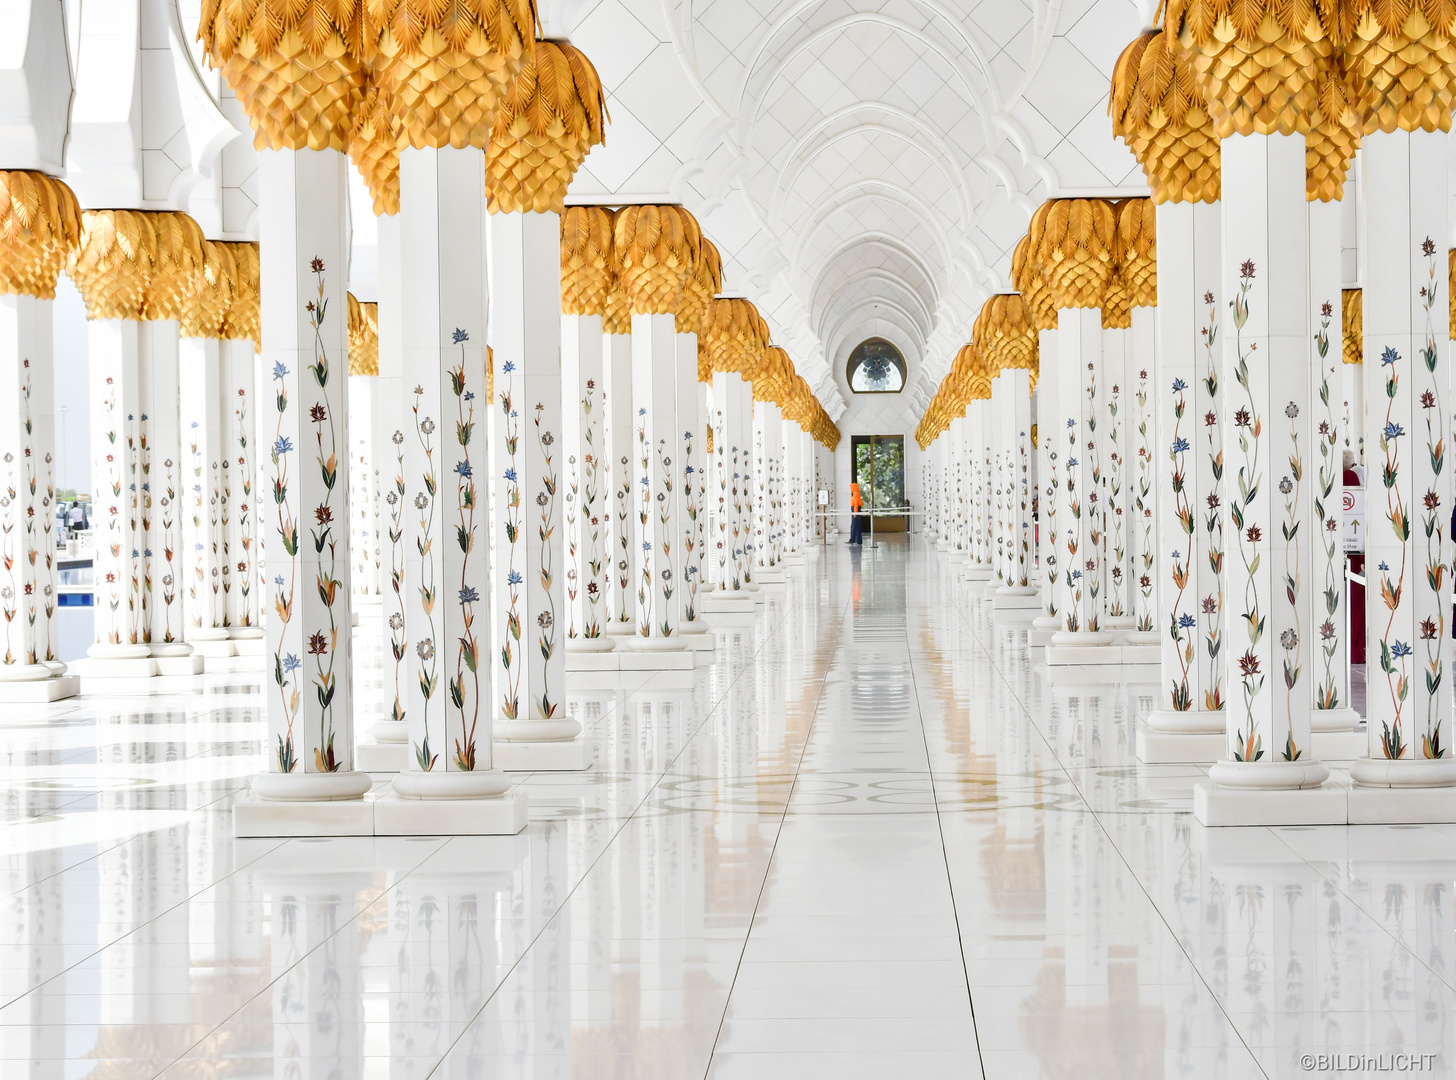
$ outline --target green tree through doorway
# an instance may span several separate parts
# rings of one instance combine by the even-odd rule
[[[852,436],[851,444],[854,466],[854,481],[859,484],[866,509],[885,510],[906,508],[904,482],[904,437],[899,435]],[[903,527],[903,519],[896,517],[887,522],[883,516],[876,519],[876,529]]]

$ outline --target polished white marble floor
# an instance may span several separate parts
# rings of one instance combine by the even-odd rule
[[[234,841],[228,806],[262,761],[261,680],[213,675],[199,694],[4,709],[3,815],[0,826],[0,1077],[607,1078],[1226,1078],[1337,1075],[1301,1064],[1304,1055],[1424,1054],[1422,1076],[1450,1076],[1456,1059],[1456,827],[1202,830],[1189,814],[1195,767],[1139,767],[1133,756],[1135,720],[1157,688],[1073,671],[1053,681],[1016,641],[1018,621],[995,616],[933,551],[887,543],[863,554],[836,547],[793,573],[750,626],[722,631],[715,663],[686,690],[644,685],[572,695],[592,739],[595,766],[584,775],[526,776],[533,822],[518,838]],[[377,653],[364,648],[356,679],[366,707],[380,696]]]

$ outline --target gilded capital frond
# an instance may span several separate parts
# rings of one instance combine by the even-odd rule
[[[402,141],[402,125],[392,114],[377,84],[372,79],[366,87],[351,131],[348,152],[370,192],[375,216],[398,213],[400,204],[399,153]]]
[[[619,276],[634,314],[675,314],[684,281],[694,271],[701,235],[691,215],[677,206],[644,205],[621,207],[614,218],[614,244]]]
[[[361,101],[365,77],[363,0],[203,0],[198,35],[209,63],[221,71],[250,119],[257,149],[348,149],[353,116]]]
[[[604,95],[597,71],[584,54],[569,44],[546,41],[535,43],[534,55],[526,58],[496,111],[486,154],[486,185],[490,212],[561,212],[572,177],[593,146],[604,143],[607,118]]]
[[[1130,198],[1117,203],[1117,250],[1120,274],[1123,280],[1130,307],[1155,307],[1157,303],[1157,261],[1155,200],[1148,198]]]
[[[236,340],[252,339],[256,350],[261,350],[261,324],[260,311],[261,283],[259,246],[257,242],[214,242],[216,246],[226,248],[231,256],[235,271],[230,301],[219,337]]]
[[[1342,294],[1342,359],[1345,364],[1361,364],[1363,360],[1363,314],[1362,289],[1343,289]]]
[[[125,210],[86,210],[82,215],[80,242],[71,255],[67,271],[84,299],[89,319],[114,318],[136,320],[142,319],[157,257],[157,235],[151,215],[143,211]]]
[[[202,259],[197,271],[190,277],[183,295],[179,322],[181,337],[222,339],[224,327],[233,296],[237,274],[236,263],[230,245],[205,239],[202,244]]]
[[[398,128],[401,146],[424,148],[487,146],[499,107],[535,49],[537,18],[530,0],[364,0],[364,39],[374,79]]]
[[[749,300],[738,298],[717,298],[706,305],[699,331],[700,352],[706,352],[706,361],[710,370],[742,374],[751,371],[768,344],[768,330]]]
[[[1175,40],[1156,28],[1137,37],[1121,54],[1114,69],[1109,105],[1114,135],[1121,138],[1141,163],[1155,202],[1214,202],[1220,198],[1220,144],[1209,117],[1207,104],[1192,67]]]
[[[1039,345],[1038,334],[1025,301],[1020,294],[996,294],[987,300],[973,326],[973,345],[988,361],[988,367],[997,371],[1009,369],[1024,369],[1030,373],[1031,386],[1034,391],[1039,372]]]
[[[157,239],[156,255],[142,313],[144,319],[172,319],[180,321],[183,317],[186,294],[199,273],[204,272],[204,234],[196,221],[183,212],[149,211]]]
[[[1035,249],[1032,235],[1029,231],[1019,242],[1013,253],[1012,264],[1012,282],[1024,299],[1036,329],[1055,329],[1057,324],[1057,314],[1055,301],[1040,271],[1039,265],[1032,256]]]
[[[1232,135],[1308,133],[1317,108],[1319,63],[1330,58],[1346,43],[1351,27],[1340,0],[1316,4],[1315,0],[1166,0],[1164,28],[1175,34],[1204,93],[1215,132],[1221,139]]]
[[[57,279],[81,240],[82,216],[76,198],[67,185],[40,172],[19,170],[0,172],[0,292],[49,299],[54,298]]]
[[[348,340],[349,374],[353,376],[375,376],[379,375],[378,358],[378,333],[377,302],[360,303],[352,293],[347,293],[348,315]]]
[[[1037,251],[1028,253],[1028,258],[1036,258],[1057,308],[1088,308],[1101,306],[1107,285],[1112,276],[1116,223],[1112,205],[1104,199],[1059,199],[1050,201]]]
[[[776,346],[769,346],[763,352],[757,364],[748,377],[752,384],[752,395],[755,402],[776,402],[783,388],[794,375],[793,364],[785,350]]]
[[[1448,0],[1356,0],[1354,33],[1345,50],[1365,97],[1363,132],[1406,130],[1449,131],[1453,109],[1456,105],[1456,6]]]
[[[608,298],[612,290],[613,268],[613,216],[611,210],[593,206],[568,207],[561,216],[561,261],[562,313],[570,315],[606,315]]]

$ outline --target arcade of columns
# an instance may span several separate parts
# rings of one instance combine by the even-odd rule
[[[1054,672],[1063,666],[1157,662],[1161,696],[1137,738],[1141,761],[1212,763],[1194,809],[1206,825],[1456,821],[1456,761],[1451,752],[1451,470],[1445,468],[1454,408],[1446,342],[1452,329],[1446,152],[1456,78],[1456,15],[1440,5],[1224,3],[1219,0],[1169,0],[1162,25],[1129,44],[1112,75],[1113,129],[1141,161],[1151,199],[1052,199],[1038,210],[1013,259],[1015,294],[991,298],[919,427],[938,546],[965,560],[970,581],[993,583],[998,609],[1035,587],[1041,612],[1028,634]],[[1349,635],[1342,528],[1342,458],[1347,447],[1366,461],[1367,715],[1364,733],[1349,698]],[[1363,201],[1357,236],[1364,289],[1342,289],[1340,199],[1353,161]],[[1354,759],[1349,786],[1331,779],[1322,759]],[[1037,427],[1031,427],[1027,366],[1035,372]]]
[[[6,407],[1,415],[4,651],[0,699],[54,700],[79,690],[57,658],[50,307],[59,273],[68,272],[87,304],[91,377],[97,640],[80,666],[88,689],[133,693],[160,676],[196,674],[205,663],[256,664],[265,671],[269,766],[235,816],[240,834],[516,832],[526,812],[505,771],[586,768],[580,724],[566,712],[566,671],[691,667],[715,612],[744,611],[811,547],[819,445],[832,451],[839,433],[749,301],[721,297],[720,258],[691,215],[677,206],[564,207],[573,171],[605,134],[605,106],[592,64],[569,44],[539,41],[532,4],[464,5],[449,18],[404,0],[380,6],[340,3],[328,28],[277,4],[274,19],[231,25],[227,8],[206,6],[199,37],[247,112],[258,145],[261,243],[211,241],[185,212],[81,208],[65,183],[33,168],[0,173],[7,192],[0,241]],[[380,604],[388,710],[358,747],[369,771],[396,771],[391,794],[365,800],[371,782],[356,756],[349,634],[358,604]],[[343,288],[349,253],[344,184],[352,157],[380,214],[380,302],[362,305]]]

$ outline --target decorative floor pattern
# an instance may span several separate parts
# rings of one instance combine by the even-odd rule
[[[750,626],[721,632],[714,664],[687,690],[639,688],[572,695],[594,746],[590,773],[526,777],[533,823],[517,838],[234,841],[228,806],[262,763],[261,681],[214,675],[200,694],[6,709],[0,877],[0,1071],[4,1077],[653,1078],[1231,1078],[1334,1075],[1300,1063],[1304,1055],[1425,1053],[1423,1076],[1451,1076],[1456,1005],[1456,827],[1202,830],[1189,815],[1196,766],[1139,767],[1133,756],[1135,716],[1150,707],[1157,687],[1047,672],[936,554],[888,540],[872,552],[833,548],[791,575]],[[360,626],[359,696],[374,706],[383,692],[369,615]]]

